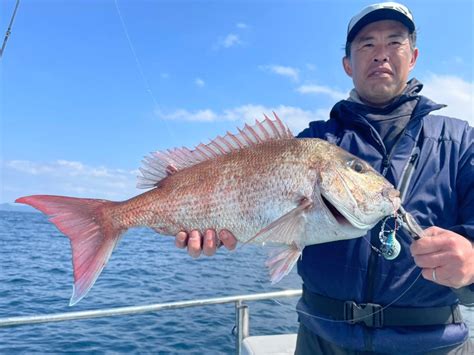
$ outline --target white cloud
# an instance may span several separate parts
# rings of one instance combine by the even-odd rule
[[[113,169],[102,166],[89,166],[77,161],[60,160],[42,163],[25,160],[11,160],[3,162],[4,183],[2,187],[6,200],[13,200],[25,194],[46,194],[67,195],[80,197],[103,198],[118,200],[122,200],[137,194],[141,191],[136,189],[136,177],[139,173],[139,170],[127,171],[120,169]]]
[[[204,79],[203,81],[201,78],[196,78],[194,82],[196,86],[200,87],[204,87],[205,85]]]
[[[5,164],[7,168],[10,168],[20,172],[32,175],[37,175],[46,174],[54,172],[54,167],[46,165],[36,164],[29,161],[21,160],[13,160],[11,161],[7,161]]]
[[[157,116],[162,119],[170,120],[211,122],[214,121],[236,121],[236,127],[243,122],[252,123],[257,119],[263,119],[264,114],[270,115],[274,112],[289,126],[293,133],[297,133],[306,127],[310,121],[317,120],[326,120],[329,116],[329,109],[305,110],[297,107],[281,105],[274,107],[270,107],[259,105],[248,104],[218,112],[208,109],[194,111],[190,111],[183,109],[178,109],[174,111],[166,113],[160,110],[156,111]]]
[[[348,93],[340,91],[340,90],[330,88],[330,87],[318,85],[302,85],[296,89],[296,91],[302,94],[320,94],[327,95],[336,100],[340,100],[345,99],[348,97]]]
[[[155,113],[158,118],[165,120],[188,121],[196,121],[207,122],[216,121],[218,117],[213,111],[209,109],[197,110],[193,112],[185,109],[178,109],[169,112],[165,112],[161,109],[156,109]]]
[[[293,133],[293,134],[297,134],[308,126],[309,122],[319,120],[327,120],[329,116],[330,109],[303,110],[303,109],[297,107],[281,105],[270,109],[273,111],[286,123]]]
[[[242,44],[242,42],[238,34],[231,33],[222,38],[218,41],[218,47],[229,48],[238,45]]]
[[[266,65],[258,67],[262,70],[266,71],[282,76],[292,79],[294,81],[298,81],[299,79],[299,70],[295,68],[287,66],[277,65]]]
[[[440,110],[439,113],[445,115],[455,117],[469,122],[471,126],[474,126],[474,83],[466,81],[459,77],[447,75],[430,74],[422,80],[424,87],[421,94],[431,99],[435,102],[448,105],[446,108]]]
[[[213,47],[213,49],[225,48],[229,48],[240,45],[243,45],[244,43],[241,38],[240,34],[242,34],[244,30],[250,29],[249,28],[249,27],[246,23],[242,22],[239,22],[235,24],[236,30],[224,36],[221,36]]]

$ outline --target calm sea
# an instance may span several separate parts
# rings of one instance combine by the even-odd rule
[[[41,314],[158,303],[265,292],[301,287],[301,283],[295,271],[276,286],[270,284],[265,267],[266,251],[250,244],[232,253],[221,249],[213,258],[203,257],[194,260],[182,250],[175,248],[172,238],[161,236],[148,229],[136,229],[128,231],[114,252],[108,264],[87,296],[72,308],[68,306],[72,288],[72,271],[69,241],[40,213],[0,212],[0,317]],[[148,314],[0,328],[0,353],[21,352],[88,352],[193,353],[226,354],[234,351],[235,341],[232,332],[235,322],[234,304],[227,304],[165,311]],[[271,301],[250,302],[250,333],[256,335],[297,332],[296,298]]]
[[[221,251],[212,258],[202,257],[194,261],[183,251],[175,248],[171,238],[162,237],[147,229],[130,230],[122,240],[92,290],[80,303],[73,307],[68,306],[72,288],[72,274],[69,243],[41,213],[0,212],[0,317],[42,314],[157,303],[264,292],[300,287],[300,280],[294,271],[275,287],[270,284],[264,264],[267,252],[260,247],[246,246],[234,252]],[[75,352],[111,353],[133,352],[148,353],[193,353],[226,354],[234,351],[234,304],[228,304],[157,312],[152,314],[127,316],[0,328],[0,353],[52,353]],[[296,299],[282,299],[277,302],[273,301],[250,302],[250,335],[297,332]],[[473,311],[467,310],[468,322],[474,335]]]

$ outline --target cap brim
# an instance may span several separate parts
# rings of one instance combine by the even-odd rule
[[[373,22],[384,20],[393,20],[398,21],[404,24],[408,29],[410,34],[415,30],[415,26],[413,21],[409,18],[403,14],[398,11],[390,9],[379,9],[371,12],[366,15],[359,20],[352,28],[349,32],[347,36],[347,42],[352,42],[355,37],[360,30],[365,26]]]

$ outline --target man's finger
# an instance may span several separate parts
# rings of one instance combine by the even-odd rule
[[[184,249],[187,245],[188,235],[186,232],[182,231],[178,233],[175,238],[175,244],[177,248]]]
[[[211,256],[215,254],[217,246],[217,239],[215,230],[213,230],[209,229],[205,231],[203,242],[203,253],[207,256]]]
[[[188,254],[194,258],[196,258],[200,256],[202,249],[202,238],[199,231],[195,230],[194,230],[189,233],[188,244],[187,242],[188,250]]]
[[[419,255],[429,254],[443,251],[446,248],[447,238],[438,237],[438,234],[428,234],[428,230],[433,228],[430,228],[424,231],[423,238],[422,238],[413,242],[410,247],[411,254],[414,256]]]
[[[445,252],[434,252],[436,253],[424,254],[414,255],[414,260],[417,266],[421,268],[436,268],[444,265],[448,263],[449,259],[449,255]]]
[[[424,268],[426,269],[422,269],[422,276],[427,280],[431,281],[435,283],[441,284],[446,286],[450,286],[447,282],[446,276],[444,271],[443,268]]]
[[[229,250],[234,250],[237,244],[237,240],[232,233],[227,230],[224,229],[219,231],[219,239],[225,247]]]

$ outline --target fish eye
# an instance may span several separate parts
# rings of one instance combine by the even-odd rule
[[[364,172],[364,166],[360,161],[356,160],[351,160],[348,165],[352,168],[355,172],[360,173]]]

